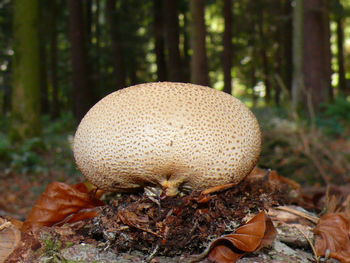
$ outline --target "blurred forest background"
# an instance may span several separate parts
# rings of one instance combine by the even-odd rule
[[[57,180],[73,182],[79,179],[71,151],[70,143],[78,122],[91,106],[104,96],[118,89],[135,84],[154,81],[171,81],[188,82],[210,86],[238,97],[253,109],[260,121],[264,134],[263,151],[259,166],[276,170],[281,174],[309,184],[348,183],[350,168],[350,0],[190,0],[65,0],[1,0],[0,5],[0,165],[1,189],[9,193],[18,191],[17,195],[8,194],[1,199],[5,203],[15,203],[19,200],[28,200],[32,193],[41,193],[47,182]]]

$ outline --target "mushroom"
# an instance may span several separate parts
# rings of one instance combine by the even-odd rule
[[[258,122],[252,112],[239,100],[223,92],[207,87],[192,84],[164,82],[157,82],[132,86],[112,93],[105,97],[92,107],[84,117],[79,125],[74,138],[74,156],[78,167],[87,179],[101,189],[116,191],[128,191],[147,186],[161,186],[169,197],[176,195],[180,189],[189,188],[195,190],[202,190],[207,188],[225,184],[237,184],[253,169],[258,160],[261,148],[261,134]]]

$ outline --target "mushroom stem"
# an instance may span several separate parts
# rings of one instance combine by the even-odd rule
[[[167,196],[171,196],[169,197],[175,196],[179,193],[179,189],[180,185],[184,183],[184,178],[178,178],[176,179],[168,179],[161,182],[160,184],[164,190],[166,195]]]

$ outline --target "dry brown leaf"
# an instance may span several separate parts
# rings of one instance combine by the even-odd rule
[[[271,244],[275,238],[277,233],[270,218],[269,218],[264,211],[255,216],[244,225],[238,228],[235,233],[223,236],[213,241],[210,245],[208,250],[199,255],[194,257],[192,262],[202,258],[207,255],[210,260],[217,263],[234,263],[248,252],[253,252],[258,250],[263,247]]]
[[[93,208],[104,205],[104,203],[95,196],[87,187],[84,183],[73,185],[69,185],[59,182],[54,182],[49,184],[45,192],[40,197],[31,211],[27,219],[23,224],[22,231],[39,228],[43,226],[51,226],[57,224],[69,222],[73,222],[94,217],[98,214]]]
[[[272,190],[277,190],[284,186],[288,186],[291,189],[298,192],[302,189],[301,188],[300,184],[299,184],[293,180],[280,175],[274,170],[268,170],[257,167],[255,167],[252,171],[246,178],[245,180],[251,181],[253,182],[261,178],[266,178],[271,186]]]
[[[140,216],[135,213],[131,211],[124,210],[120,210],[117,215],[120,220],[126,225],[139,229],[157,236],[160,237],[162,237],[160,235],[153,231],[149,228],[149,220],[148,216]]]
[[[316,252],[318,256],[323,256],[327,255],[332,258],[336,259],[344,263],[350,263],[350,223],[348,218],[345,213],[328,213],[321,217],[314,231],[316,235]]]

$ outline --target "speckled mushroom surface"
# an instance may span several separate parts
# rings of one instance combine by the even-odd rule
[[[74,140],[74,156],[78,167],[88,180],[100,188],[108,190],[125,191],[149,185],[157,185],[163,187],[168,195],[176,195],[178,188],[185,187],[200,190],[221,184],[238,183],[250,172],[258,161],[261,145],[261,135],[258,123],[252,112],[239,100],[223,92],[207,87],[197,85],[181,83],[159,82],[133,86],[115,92],[105,97],[92,107],[82,120],[76,132]]]

